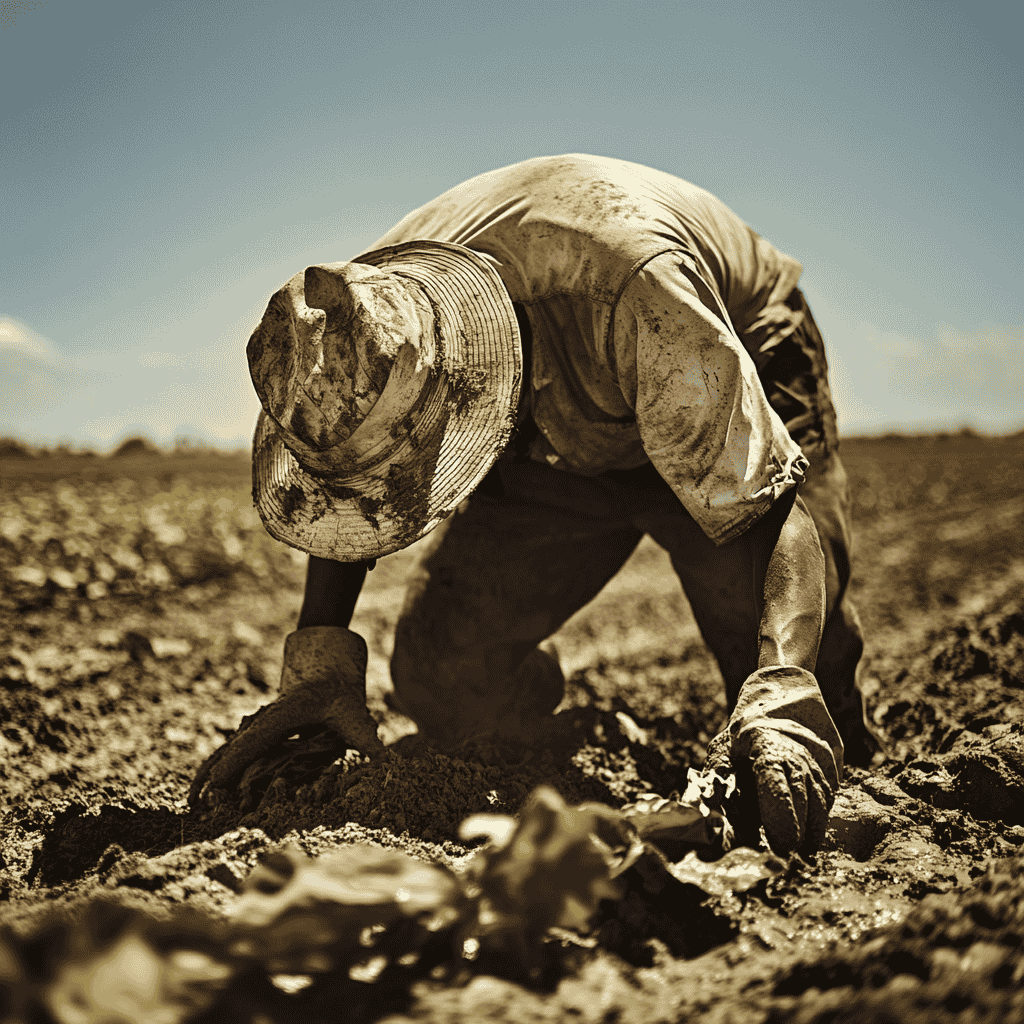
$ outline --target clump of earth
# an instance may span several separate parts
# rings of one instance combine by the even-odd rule
[[[793,858],[782,874],[744,893],[711,896],[699,906],[669,906],[635,896],[603,909],[591,929],[551,939],[561,952],[533,984],[485,968],[454,980],[422,978],[408,991],[387,993],[348,980],[288,994],[268,986],[231,1011],[238,1021],[336,1019],[340,999],[352,1020],[561,1020],[843,1022],[1024,1020],[1024,438],[951,437],[845,441],[856,527],[854,594],[867,635],[863,672],[874,720],[889,739],[889,755],[870,769],[847,769],[824,848],[810,863]],[[313,857],[358,842],[396,850],[461,871],[472,848],[459,839],[459,823],[476,812],[516,813],[537,785],[552,786],[568,803],[597,802],[619,808],[645,794],[680,791],[725,717],[721,684],[663,552],[646,541],[615,580],[553,638],[569,680],[566,697],[545,733],[523,747],[426,748],[391,703],[386,661],[411,550],[384,558],[370,575],[352,625],[370,644],[369,706],[394,757],[376,763],[342,748],[330,733],[309,728],[279,745],[225,802],[190,809],[185,796],[196,768],[240,722],[275,694],[283,638],[294,626],[301,595],[301,566],[238,579],[215,576],[134,599],[72,600],[64,594],[4,613],[0,683],[3,807],[0,823],[0,920],[26,942],[55,912],[71,919],[99,896],[160,916],[188,906],[214,918],[230,918],[246,876],[271,852],[291,844]],[[225,483],[245,502],[244,465]]]

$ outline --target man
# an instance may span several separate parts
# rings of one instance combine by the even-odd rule
[[[398,625],[391,669],[397,700],[432,744],[452,746],[476,735],[522,732],[560,703],[563,673],[543,641],[611,579],[646,532],[668,551],[705,639],[723,672],[731,717],[709,750],[709,766],[752,773],[766,834],[776,851],[814,850],[822,839],[845,759],[864,765],[876,750],[856,681],[863,640],[847,591],[850,574],[848,504],[821,338],[797,284],[802,267],[763,240],[709,193],[667,174],[618,160],[574,155],[535,159],[474,178],[415,211],[354,262],[308,267],[275,294],[247,349],[252,377],[263,406],[254,441],[254,498],[270,534],[311,555],[299,628],[286,641],[281,696],[200,770],[192,791],[232,785],[247,765],[302,724],[325,723],[366,754],[383,752],[365,705],[365,643],[347,628],[368,567],[378,558],[433,533],[414,570]]]

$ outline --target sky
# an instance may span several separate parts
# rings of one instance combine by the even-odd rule
[[[305,265],[349,259],[369,246],[407,212],[473,175],[538,155],[580,152],[623,158],[668,171],[712,191],[768,240],[803,263],[802,287],[825,337],[840,428],[845,435],[971,427],[997,433],[1024,427],[1024,318],[1023,4],[766,0],[605,2],[314,2],[3,0],[0,58],[0,435],[108,449],[125,436],[144,434],[163,444],[183,435],[230,448],[248,444],[258,408],[245,361],[244,347],[272,292]]]

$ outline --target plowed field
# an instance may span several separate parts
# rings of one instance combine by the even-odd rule
[[[0,842],[0,1019],[132,1020],[46,1002],[42,995],[74,954],[61,940],[100,903],[131,907],[145,919],[231,921],[249,872],[272,851],[292,845],[314,856],[361,842],[464,871],[470,848],[458,838],[459,822],[477,812],[516,814],[533,788],[546,783],[572,804],[593,800],[614,807],[683,787],[724,717],[721,684],[663,552],[646,540],[611,585],[553,638],[570,682],[553,735],[525,758],[478,750],[448,757],[417,747],[413,724],[390,708],[387,664],[410,551],[383,558],[370,575],[352,625],[370,645],[369,703],[385,741],[403,755],[385,765],[367,763],[320,734],[289,739],[232,805],[190,811],[185,798],[194,770],[236,726],[276,693],[282,643],[298,617],[304,561],[268,538],[250,506],[247,461],[228,457],[0,461]],[[680,899],[651,885],[602,902],[589,927],[559,928],[546,936],[542,968],[527,975],[496,958],[465,959],[457,971],[357,974],[327,971],[294,980],[251,975],[193,1013],[191,1019],[218,1021],[744,1021],[1024,1021],[1024,438],[953,437],[847,440],[842,450],[855,498],[855,596],[868,638],[864,666],[874,718],[890,740],[890,757],[870,770],[848,769],[824,851],[747,890]],[[180,1020],[156,1008],[146,1020]]]

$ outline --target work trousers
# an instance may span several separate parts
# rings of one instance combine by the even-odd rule
[[[730,711],[746,677],[757,668],[759,612],[743,544],[713,545],[651,465],[584,478],[514,454],[500,459],[468,501],[429,537],[414,568],[397,628],[391,671],[398,703],[432,741],[449,745],[489,732],[517,731],[520,721],[550,713],[562,699],[565,679],[555,657],[537,646],[601,591],[647,534],[668,552],[705,642],[720,666]],[[787,300],[797,326],[755,358],[766,394],[812,464],[799,493],[817,528],[826,566],[826,618],[815,674],[828,707],[848,747],[863,742],[863,701],[857,685],[857,667],[864,646],[858,616],[848,597],[851,541],[846,473],[840,461],[822,341],[799,290]],[[851,764],[865,760],[851,749]]]

